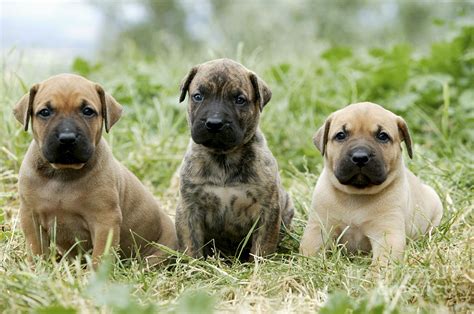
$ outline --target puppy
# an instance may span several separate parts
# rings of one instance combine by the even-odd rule
[[[158,262],[164,256],[161,251],[152,246],[150,242],[156,242],[174,249],[177,244],[175,229],[171,219],[163,213],[153,196],[139,181],[136,177],[114,158],[108,145],[102,137],[103,126],[107,132],[121,117],[122,106],[99,85],[77,75],[61,74],[50,78],[32,87],[14,107],[14,117],[24,125],[25,132],[31,122],[33,138],[20,169],[19,179],[20,213],[21,224],[29,251],[34,255],[48,255],[50,251],[50,242],[54,240],[60,254],[67,254],[72,257],[79,253],[91,250],[95,266],[103,254],[109,241],[112,246],[120,246],[123,256],[130,257],[137,252]]]
[[[181,83],[181,103],[189,91],[188,120],[191,131],[191,140],[180,169],[180,198],[176,213],[176,225],[180,249],[194,257],[211,255],[214,247],[225,254],[237,254],[241,259],[255,255],[265,255],[275,252],[279,239],[280,226],[282,222],[289,227],[293,214],[293,205],[287,193],[281,186],[277,163],[269,149],[263,135],[258,126],[261,111],[271,98],[271,91],[263,80],[240,64],[228,59],[218,59],[193,67]]]
[[[428,232],[439,224],[442,214],[442,205],[438,196],[432,188],[424,184],[410,171],[404,166],[400,143],[404,140],[410,159],[412,155],[411,140],[406,123],[402,118],[376,104],[365,102],[350,105],[330,115],[314,137],[314,143],[324,156],[324,168],[319,178],[314,191],[310,217],[301,242],[300,251],[303,255],[312,256],[327,242],[328,238],[337,239],[344,243],[349,251],[373,251],[373,264],[386,263],[391,259],[402,259],[407,237],[415,239],[418,235]]]

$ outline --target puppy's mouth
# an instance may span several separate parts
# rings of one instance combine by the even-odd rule
[[[71,169],[78,170],[84,167],[85,163],[66,164],[53,163],[50,163],[50,164],[53,168],[58,170],[65,169]]]
[[[224,152],[229,151],[238,146],[238,143],[232,143],[224,142],[218,139],[209,139],[200,143],[196,142],[197,143],[202,145],[208,148],[218,152]]]
[[[342,185],[346,185],[354,187],[358,189],[363,189],[371,187],[375,185],[381,185],[386,179],[386,175],[381,173],[373,174],[365,173],[362,168],[357,171],[354,171],[351,173],[342,174],[336,170],[335,175],[338,180]]]
[[[225,152],[230,151],[238,146],[242,143],[244,135],[242,131],[233,129],[234,128],[228,127],[224,128],[222,131],[215,133],[209,131],[198,124],[194,126],[191,130],[191,136],[193,140],[196,144],[200,144],[216,152]]]
[[[347,181],[343,181],[339,180],[340,183],[345,185],[349,185],[357,188],[360,189],[366,188],[371,186],[374,185],[369,177],[361,173],[354,176],[348,180]]]
[[[58,147],[55,149],[51,149],[51,147],[45,147],[43,150],[43,154],[45,158],[50,164],[54,169],[81,169],[89,160],[92,155],[93,151],[92,147],[85,148],[81,149],[75,148]]]

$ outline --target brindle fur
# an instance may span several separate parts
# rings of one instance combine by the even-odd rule
[[[176,223],[179,247],[192,257],[208,256],[214,246],[225,254],[238,254],[244,239],[254,227],[247,249],[254,255],[263,255],[275,252],[279,239],[280,225],[282,221],[287,228],[290,224],[293,214],[293,206],[290,198],[281,185],[276,161],[268,147],[265,139],[258,127],[260,112],[271,97],[271,93],[266,84],[253,73],[234,61],[226,59],[221,59],[208,62],[193,68],[182,82],[180,101],[184,100],[187,91],[191,95],[197,88],[206,90],[207,98],[219,99],[220,109],[231,113],[236,128],[243,133],[242,141],[228,149],[217,149],[198,144],[191,140],[180,171],[180,200],[176,214]],[[249,100],[248,108],[236,109],[224,100],[235,94],[235,90],[241,90]],[[188,109],[188,119],[191,129],[198,122],[199,111],[205,111],[206,103],[196,106],[190,98]]]

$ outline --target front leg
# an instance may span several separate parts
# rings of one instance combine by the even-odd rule
[[[324,244],[321,224],[319,221],[310,218],[306,227],[301,241],[299,250],[302,255],[307,256],[315,256],[316,254],[323,245]]]
[[[314,208],[310,215],[300,244],[300,253],[305,256],[315,256],[320,249],[326,247],[337,235],[336,229],[338,225],[338,221],[331,218],[328,211]]]
[[[366,234],[370,241],[373,255],[372,261],[372,265],[385,266],[391,261],[397,261],[402,259],[406,244],[406,240],[405,227],[403,223],[403,217],[385,217],[377,222],[371,223],[370,228],[367,228]]]
[[[198,214],[198,210],[186,205],[180,204],[177,209],[176,214],[176,223],[175,221],[179,250],[194,258],[199,258],[203,256],[204,236],[203,220],[201,218]]]
[[[31,262],[33,255],[39,255],[44,257],[50,254],[50,239],[48,234],[46,230],[40,225],[38,216],[32,212],[21,207],[20,210],[20,221],[21,227],[24,233],[27,246],[28,258]]]
[[[114,213],[111,217],[110,213],[97,218],[96,221],[92,227],[92,232],[93,250],[92,255],[93,265],[94,269],[97,269],[101,259],[109,245],[116,248],[120,245],[120,237],[121,215]]]
[[[279,240],[279,234],[281,222],[281,214],[278,194],[274,193],[271,201],[267,206],[263,205],[261,206],[259,220],[257,224],[257,229],[253,232],[252,239],[252,245],[250,251],[251,255],[249,259],[253,259],[252,255],[257,256],[263,256],[271,254],[276,251]]]

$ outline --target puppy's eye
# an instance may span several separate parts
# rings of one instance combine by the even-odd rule
[[[95,113],[96,112],[92,109],[88,107],[86,107],[82,109],[82,114],[86,116],[90,116],[89,117],[94,115]]]
[[[344,141],[342,140],[346,139],[347,135],[346,133],[341,131],[342,132],[338,132],[335,136],[335,139],[339,141]]]
[[[51,110],[46,108],[41,110],[37,113],[40,116],[45,118],[50,116],[52,112],[51,111]]]
[[[235,103],[238,105],[242,105],[246,104],[247,101],[245,97],[241,95],[237,97],[236,96]]]
[[[379,132],[376,136],[376,137],[379,142],[385,143],[389,141],[390,139],[389,135],[385,132]]]
[[[192,97],[195,102],[202,102],[204,98],[200,93],[197,93],[192,96]]]

